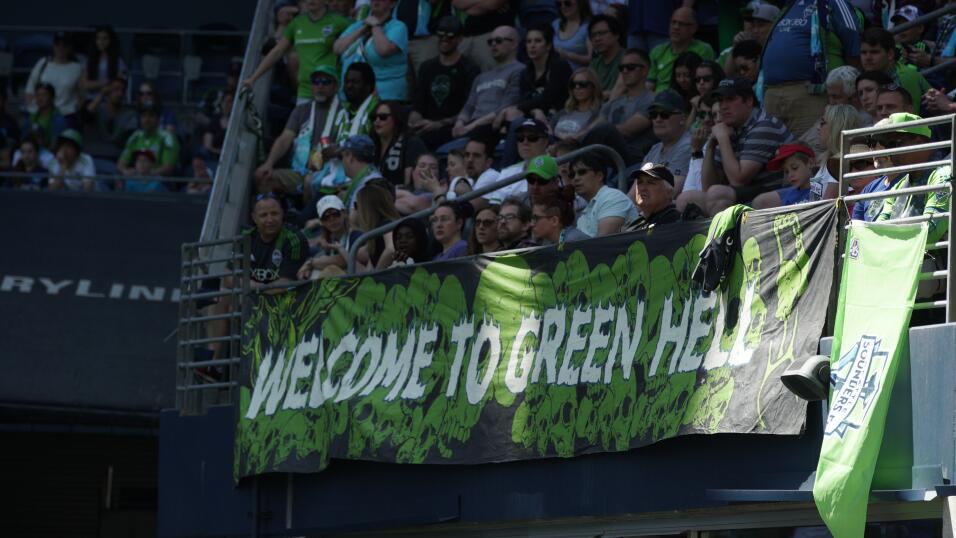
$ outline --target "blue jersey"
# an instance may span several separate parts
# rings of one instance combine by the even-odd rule
[[[875,200],[868,200],[855,203],[853,207],[852,220],[863,220],[867,222],[874,222],[882,211],[884,199],[877,199]],[[886,180],[886,176],[882,176],[872,181],[863,188],[860,194],[883,192],[891,189],[905,174],[898,176],[888,183]]]
[[[762,64],[765,84],[770,85],[790,82],[811,81],[815,76],[814,53],[814,37],[820,47],[825,39],[825,32],[820,28],[813,29],[818,3],[826,2],[829,22],[828,29],[836,34],[842,43],[844,56],[851,57],[859,55],[860,45],[860,36],[853,10],[846,0],[797,0],[791,2],[775,25],[767,42]]]

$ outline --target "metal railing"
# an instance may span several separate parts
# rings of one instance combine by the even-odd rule
[[[241,353],[241,332],[245,316],[243,299],[250,291],[250,239],[246,236],[228,240],[183,244],[182,249],[182,275],[181,279],[176,374],[176,407],[180,412],[188,414],[200,413],[211,405],[236,401]],[[210,260],[201,257],[201,250],[220,245],[229,251],[222,258]],[[213,325],[226,330],[217,332],[212,330]],[[226,270],[215,270],[215,266],[224,266]],[[205,287],[214,282],[214,288]]]
[[[270,77],[260,77],[251,90],[243,89],[238,92],[229,119],[218,166],[199,240],[206,242],[227,239],[236,235],[247,205],[251,173],[256,165],[261,141],[262,129],[261,116],[267,106]],[[261,61],[261,49],[264,42],[271,34],[268,26],[271,21],[271,0],[258,0],[244,56],[240,80],[246,80]]]
[[[882,201],[889,198],[920,196],[935,192],[946,191],[951,202],[954,188],[951,181],[938,185],[921,185],[872,193],[847,195],[848,185],[847,180],[875,176],[892,176],[947,166],[954,167],[956,156],[956,113],[890,125],[842,131],[840,145],[839,187],[840,199],[843,203],[857,203],[867,201]],[[950,124],[950,140],[847,154],[846,150],[854,139],[870,136],[881,133],[896,132],[903,128],[938,125]],[[956,249],[951,248],[948,240],[927,244],[927,251],[946,250],[946,270],[926,271],[920,273],[920,281],[945,280],[945,300],[918,301],[913,307],[918,310],[945,308],[945,321],[949,323],[956,322],[956,283],[952,272],[956,266]],[[949,155],[946,159],[928,161],[907,165],[892,166],[857,172],[848,172],[851,161],[891,156],[922,151],[949,149]],[[886,221],[892,223],[911,223],[945,219],[949,223],[951,211],[893,219]],[[839,253],[844,253],[848,215],[841,210],[840,215]],[[842,271],[843,258],[839,256],[835,268],[834,282],[838,282]]]
[[[625,164],[622,158],[616,151],[605,145],[593,144],[568,153],[556,159],[559,165],[565,163],[570,162],[582,155],[592,152],[602,153],[609,157],[617,171],[618,188],[626,192]],[[400,224],[402,220],[397,220],[365,232],[350,245],[347,261],[347,274],[354,274],[356,267],[356,258],[359,248],[368,241],[392,231]],[[465,202],[485,195],[524,179],[529,173],[524,170],[518,173],[481,188],[476,189],[456,198],[456,202]],[[413,218],[424,219],[430,217],[437,209],[436,205],[407,216]]]

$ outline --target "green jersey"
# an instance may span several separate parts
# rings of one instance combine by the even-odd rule
[[[650,54],[650,67],[647,79],[655,84],[655,92],[659,92],[670,87],[674,64],[679,54],[673,51],[670,42],[665,42],[653,48]],[[686,51],[696,53],[704,60],[713,60],[715,56],[714,52],[709,44],[695,39]]]
[[[925,216],[948,212],[950,205],[950,194],[948,189],[925,194],[907,195],[885,199],[880,213],[875,221],[887,221],[900,218],[924,215]],[[943,166],[931,171],[927,176],[924,172],[914,176],[909,174],[893,186],[890,190],[896,190],[923,185],[940,185],[950,183],[953,170],[948,166]],[[948,229],[948,219],[933,219],[928,222],[929,232],[927,239],[928,243],[934,243],[940,240],[946,233]]]
[[[141,130],[137,130],[129,137],[119,160],[124,163],[132,164],[132,154],[138,150],[149,149],[155,156],[157,165],[162,166],[178,164],[180,153],[180,146],[177,138],[166,130],[158,130],[150,135]]]
[[[308,13],[304,13],[294,18],[283,32],[283,37],[292,42],[298,55],[299,59],[297,97],[301,99],[312,99],[311,82],[310,77],[315,68],[320,65],[327,65],[337,69],[338,58],[333,51],[333,44],[345,28],[351,24],[349,20],[336,12],[327,10],[325,15],[317,20],[313,21]]]
[[[891,74],[895,82],[909,93],[913,102],[913,112],[919,116],[922,96],[932,87],[929,83],[916,69],[909,65],[897,63]]]

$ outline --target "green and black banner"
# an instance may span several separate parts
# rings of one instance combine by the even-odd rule
[[[235,478],[269,472],[317,472],[334,458],[406,463],[470,464],[628,450],[680,435],[718,433],[798,434],[804,425],[806,404],[787,392],[777,377],[792,361],[816,353],[831,290],[837,207],[828,201],[791,210],[754,211],[742,217],[739,248],[725,282],[713,293],[705,294],[690,280],[706,238],[708,221],[689,222],[565,245],[393,269],[362,276],[324,279],[284,294],[254,296],[243,338],[243,372],[235,451]]]

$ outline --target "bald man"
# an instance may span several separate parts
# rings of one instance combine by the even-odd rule
[[[653,48],[650,54],[651,58],[651,64],[647,80],[648,87],[654,91],[659,92],[671,87],[671,80],[675,61],[679,55],[685,52],[694,52],[705,60],[713,60],[715,56],[713,49],[710,45],[694,38],[698,25],[695,12],[692,8],[680,7],[673,12],[670,20],[669,31],[669,41]]]
[[[490,126],[499,110],[517,103],[520,97],[520,78],[525,65],[516,60],[519,35],[512,26],[499,26],[492,31],[487,41],[491,56],[495,62],[495,67],[478,75],[473,82],[468,98],[453,127],[452,134],[457,138],[466,136],[477,128]]]

